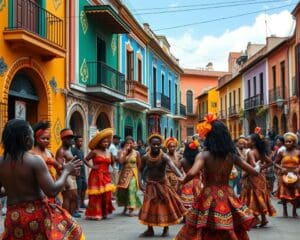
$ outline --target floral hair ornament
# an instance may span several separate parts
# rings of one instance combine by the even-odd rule
[[[261,128],[257,126],[254,131],[254,133],[258,135],[260,139],[263,139],[262,130]]]
[[[194,140],[190,143],[189,144],[189,148],[193,150],[197,149],[199,146],[200,145],[198,140],[196,140],[198,139]]]
[[[212,129],[212,123],[217,120],[217,117],[212,113],[208,113],[204,119],[204,122],[201,123],[197,125],[197,130],[200,137],[202,138],[206,137],[206,136]]]

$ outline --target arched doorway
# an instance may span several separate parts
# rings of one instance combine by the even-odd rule
[[[42,90],[45,88],[39,89],[34,85],[33,73],[29,74],[28,69],[22,69],[16,73],[12,80],[9,90],[8,97],[8,120],[15,118],[25,120],[32,124],[36,123],[39,119],[39,115],[39,111],[41,103],[39,96],[46,96],[46,93]],[[48,104],[47,106],[42,106],[47,117]],[[36,82],[41,81],[38,78]],[[37,89],[42,92],[38,93]],[[47,103],[47,96],[46,101]]]
[[[297,114],[295,113],[294,112],[292,119],[292,130],[295,134],[297,132],[298,128],[297,124],[298,122],[297,118]]]
[[[83,131],[84,127],[84,123],[82,115],[81,116],[80,112],[76,111],[71,115],[70,122],[70,127],[73,131],[75,135],[78,135],[83,136],[84,132]]]
[[[249,131],[250,129],[250,135],[252,132],[253,134],[256,127],[256,121],[253,119],[251,119],[250,122]]]
[[[98,130],[102,130],[106,128],[109,128],[111,126],[110,123],[108,116],[103,112],[101,112],[97,118],[96,122],[96,126]]]
[[[273,126],[276,136],[278,134],[279,130],[279,126],[277,125],[279,125],[277,116],[274,116],[273,119]]]
[[[127,116],[126,120],[125,118],[124,133],[125,137],[129,136],[133,136],[133,121],[131,117]]]
[[[139,122],[137,128],[137,139],[135,140],[143,140],[142,130],[142,126],[141,122]]]
[[[281,117],[281,132],[282,134],[287,132],[287,125],[286,118],[285,114],[282,114]]]

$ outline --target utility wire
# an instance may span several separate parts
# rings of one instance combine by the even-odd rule
[[[210,3],[192,4],[188,5],[184,5],[172,6],[164,7],[146,8],[138,8],[133,9],[134,12],[137,11],[157,10],[166,9],[172,9],[192,7],[203,6],[209,6],[221,4],[229,4],[236,3],[251,2],[255,2],[260,0],[241,0],[239,1],[226,1]],[[274,0],[274,2],[284,2],[289,0]]]
[[[271,0],[264,0],[266,1],[255,2],[241,3],[223,4],[211,6],[199,7],[193,8],[180,9],[172,10],[154,11],[152,11],[138,12],[133,15],[149,15],[162,14],[171,13],[182,12],[186,12],[211,9],[227,8],[243,6],[254,5],[258,5],[268,3],[273,3],[277,1]]]
[[[174,29],[187,27],[190,26],[203,24],[207,23],[220,21],[223,20],[231,19],[240,17],[254,14],[259,13],[263,13],[261,12],[276,10],[296,5],[293,3],[291,4],[289,4],[278,7],[270,8],[266,10],[262,10],[245,13],[240,14],[236,15],[229,16],[227,17],[223,17],[214,19],[206,20],[203,21],[186,24],[169,27],[161,28],[152,30],[154,31],[158,31]]]

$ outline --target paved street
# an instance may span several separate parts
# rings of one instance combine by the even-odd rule
[[[101,221],[88,221],[81,219],[78,221],[82,224],[87,240],[123,240],[146,239],[152,240],[165,239],[169,240],[173,238],[178,231],[182,225],[174,226],[170,228],[170,232],[171,236],[168,238],[159,238],[162,228],[155,228],[156,232],[156,238],[140,238],[137,236],[145,230],[145,226],[139,224],[137,217],[125,217],[120,215],[122,209],[118,208],[115,213],[109,217],[109,219]],[[280,217],[281,213],[281,206],[274,202],[274,206],[277,208],[279,217],[270,218],[270,223],[268,227],[261,229],[254,229],[250,231],[250,239],[265,240],[298,240],[300,235],[300,220],[291,218],[285,219]],[[1,217],[0,225],[1,224],[0,230],[3,231],[3,217]],[[300,210],[298,210],[298,214],[300,214]]]

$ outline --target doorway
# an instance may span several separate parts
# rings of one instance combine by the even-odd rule
[[[110,127],[110,123],[109,119],[105,113],[103,112],[101,112],[98,117],[96,121],[96,126],[98,130],[102,130],[106,128],[109,128]]]
[[[70,119],[70,127],[76,136],[77,135],[83,136],[83,130],[84,126],[83,119],[82,115],[77,111],[75,111],[72,115]]]

